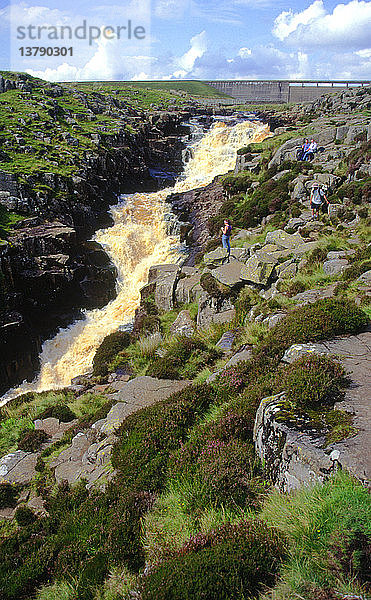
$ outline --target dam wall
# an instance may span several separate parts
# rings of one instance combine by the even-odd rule
[[[279,80],[217,80],[205,82],[219,91],[230,96],[242,103],[302,103],[314,101],[322,95],[346,91],[350,88],[367,86],[371,84],[371,81],[307,81]]]

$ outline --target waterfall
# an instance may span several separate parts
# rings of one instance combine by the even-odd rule
[[[179,261],[180,257],[177,251],[178,241],[176,237],[167,235],[164,214],[166,207],[165,199],[170,193],[187,191],[210,183],[214,177],[234,168],[237,150],[249,142],[260,141],[269,135],[269,127],[256,122],[244,121],[232,126],[222,122],[215,123],[201,139],[197,139],[192,148],[192,156],[185,165],[183,174],[172,187],[152,193],[138,193],[122,196],[120,203],[110,208],[114,223],[112,227],[98,231],[94,239],[102,245],[118,270],[117,297],[103,308],[85,311],[84,318],[59,331],[56,336],[44,342],[40,358],[41,370],[32,383],[25,382],[15,389],[9,391],[3,398],[2,405],[9,399],[27,391],[40,391],[68,386],[72,378],[91,369],[94,354],[104,337],[131,321],[140,300],[140,288],[147,283],[149,268],[153,265]]]

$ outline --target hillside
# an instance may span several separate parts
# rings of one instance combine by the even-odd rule
[[[370,593],[370,471],[366,449],[369,430],[369,368],[371,360],[370,151],[370,89],[321,100],[287,114],[288,123],[265,140],[239,150],[235,170],[215,179],[209,186],[167,197],[190,250],[187,262],[151,266],[132,330],[117,330],[105,338],[96,351],[91,372],[76,377],[66,389],[26,393],[8,402],[0,412],[0,517],[0,591],[4,600],[53,600],[297,600],[366,600]],[[320,148],[311,161],[297,161],[296,153],[306,135],[314,136]],[[317,216],[312,214],[309,197],[316,183],[326,190],[327,202]],[[232,220],[231,254],[221,247],[220,227],[226,217]]]
[[[189,96],[193,97],[210,98],[229,98],[230,96],[216,90],[211,86],[201,81],[192,80],[188,81],[175,81],[157,81],[113,82],[95,82],[79,83],[76,85],[82,89],[88,88],[106,90],[115,89],[132,97],[140,92],[147,92],[148,98],[155,102],[161,97],[166,98],[164,92],[169,92],[169,99],[174,100],[174,92],[179,94],[180,98]]]

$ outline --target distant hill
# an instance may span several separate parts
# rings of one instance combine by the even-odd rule
[[[76,87],[82,86],[95,87],[123,88],[140,89],[146,88],[151,90],[182,91],[192,96],[223,98],[229,98],[230,96],[218,91],[211,86],[201,81],[190,80],[172,81],[146,81],[130,82],[126,81],[94,82],[83,82],[73,85]]]

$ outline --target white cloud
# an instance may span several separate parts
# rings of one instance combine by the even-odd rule
[[[190,49],[182,56],[177,60],[177,63],[181,69],[181,70],[185,72],[184,76],[193,69],[195,63],[197,59],[203,56],[207,49],[207,40],[206,33],[207,32],[203,31],[191,38],[190,43]]]
[[[190,3],[189,0],[156,0],[154,10],[155,16],[159,18],[168,20],[173,19],[177,19],[181,18],[189,7]]]
[[[38,70],[26,69],[29,74],[51,81],[58,81],[111,80],[148,79],[149,75],[143,70],[151,67],[152,57],[145,55],[125,55],[124,50],[125,47],[121,41],[117,39],[108,39],[101,37],[96,42],[96,50],[92,57],[82,66],[76,66],[65,62],[54,68],[49,67],[44,70]]]
[[[252,55],[252,51],[251,49],[246,47],[243,47],[239,49],[238,54],[241,58],[247,58],[247,57]]]
[[[324,9],[322,0],[315,0],[315,2],[306,9],[299,13],[295,13],[291,10],[282,12],[275,20],[274,23],[273,32],[276,37],[282,41],[288,37],[292,33],[302,24],[306,25],[312,21],[322,17],[326,14]]]
[[[289,44],[312,49],[321,47],[330,48],[360,48],[369,46],[371,15],[371,3],[363,0],[352,0],[347,4],[338,4],[331,13],[326,13],[322,0],[315,0],[315,2],[302,12],[296,13],[292,11],[282,12],[275,20],[273,30],[275,36]]]
[[[362,58],[363,59],[371,59],[371,48],[366,48],[368,49],[363,49],[356,52],[355,54]]]

